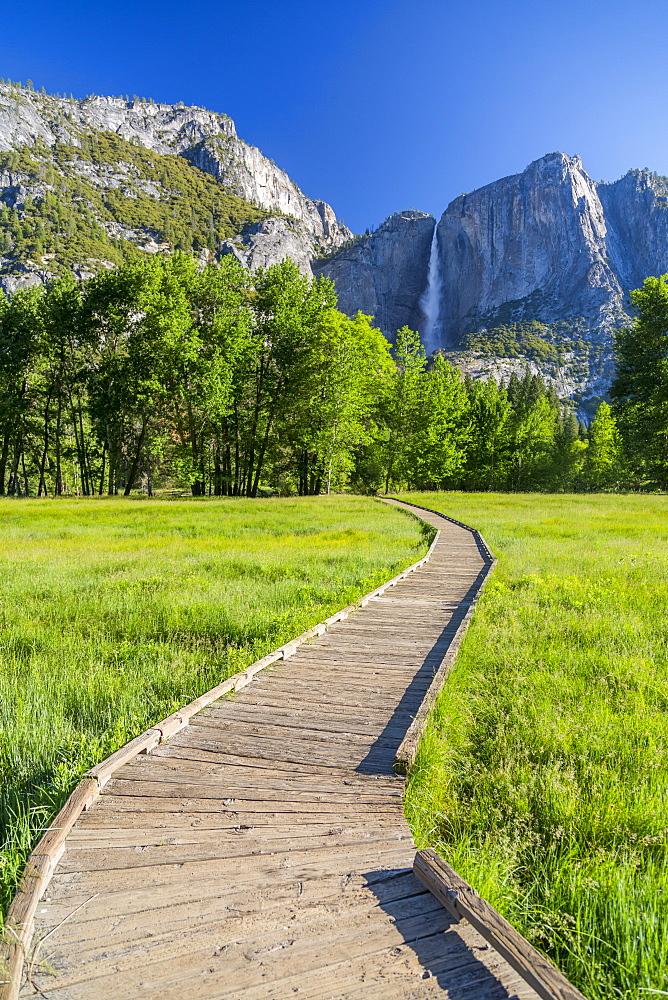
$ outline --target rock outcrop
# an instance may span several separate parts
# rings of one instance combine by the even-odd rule
[[[161,154],[172,154],[182,156],[204,171],[214,176],[226,189],[244,200],[271,211],[291,216],[313,235],[321,248],[330,249],[343,243],[351,237],[350,231],[338,222],[332,208],[322,201],[309,199],[288,176],[258,149],[244,142],[237,136],[234,123],[229,117],[202,108],[152,103],[136,99],[130,100],[114,97],[91,96],[81,101],[48,95],[6,85],[0,85],[0,150],[10,150],[40,142],[49,147],[60,141],[77,147],[88,132],[113,132],[127,140]]]
[[[531,164],[523,173],[508,177],[452,201],[437,226],[442,280],[441,321],[441,347],[452,347],[469,329],[526,319],[538,319],[548,323],[584,317],[595,327],[606,329],[623,315],[624,288],[610,261],[605,214],[595,184],[583,170],[580,159],[555,152]]]
[[[668,180],[647,170],[631,170],[616,182],[597,184],[597,191],[604,213],[607,229],[606,244],[611,266],[624,289],[638,288],[647,276],[668,273]]]
[[[420,300],[426,281],[431,241],[435,223],[434,216],[412,210],[393,214],[372,234],[361,238],[342,248],[329,258],[313,261],[313,273],[326,275],[334,280],[339,298],[339,308],[352,316],[359,310],[374,317],[377,324],[391,339],[402,326],[407,325],[413,329],[421,329],[424,321]]]
[[[550,323],[579,319],[603,334],[625,319],[628,289],[638,286],[647,275],[668,271],[668,181],[648,171],[631,171],[614,184],[594,183],[584,171],[580,158],[554,152],[532,163],[522,173],[507,177],[451,201],[438,223],[439,266],[442,292],[440,307],[440,347],[451,348],[469,331],[502,323],[532,319]],[[387,335],[394,334],[397,310],[390,302],[392,292],[401,311],[418,329],[424,322],[419,303],[427,280],[429,216],[410,211],[392,217],[375,232],[350,248],[342,248],[320,267],[334,278],[346,311],[359,307],[373,312]]]
[[[450,202],[437,225],[440,299],[435,342],[471,374],[502,377],[527,365],[545,373],[559,389],[582,402],[604,393],[612,376],[612,337],[614,329],[628,320],[628,291],[640,285],[645,277],[668,272],[668,180],[646,170],[630,172],[614,183],[594,183],[584,170],[580,158],[553,152],[530,164],[522,173],[507,177]],[[404,321],[424,334],[426,322],[420,302],[428,281],[428,242],[434,226],[429,217],[412,212],[393,217],[353,248],[344,247],[318,267],[334,278],[346,313],[360,308],[371,313],[389,338]],[[460,349],[467,336],[507,324],[534,320],[558,328],[560,362],[553,368],[517,354],[505,360]]]
[[[247,228],[242,233],[224,242],[219,251],[221,255],[231,254],[245,266],[254,271],[261,267],[266,268],[289,257],[298,265],[303,274],[309,277],[313,276],[311,264],[317,252],[316,240],[306,227],[294,220],[280,216],[271,216]]]

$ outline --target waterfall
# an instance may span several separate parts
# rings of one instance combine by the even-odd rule
[[[428,355],[440,346],[439,330],[440,306],[442,283],[439,264],[438,224],[436,220],[431,243],[428,271],[427,285],[420,299],[420,306],[425,315],[426,321],[422,336],[423,344]]]

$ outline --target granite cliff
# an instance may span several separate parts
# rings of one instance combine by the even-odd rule
[[[379,326],[391,339],[400,327],[407,325],[413,329],[422,329],[425,319],[420,300],[425,285],[434,221],[430,215],[412,210],[393,214],[372,235],[356,240],[329,257],[313,262],[314,273],[326,275],[334,280],[339,298],[339,308],[352,315],[359,310],[374,317]]]
[[[580,158],[553,152],[530,164],[524,171],[452,200],[439,220],[413,212],[393,217],[351,249],[336,252],[318,269],[335,280],[343,309],[352,313],[357,307],[373,312],[388,337],[405,321],[424,332],[428,322],[420,301],[428,280],[429,242],[437,224],[439,298],[435,345],[472,374],[504,376],[528,365],[553,380],[562,394],[575,397],[583,406],[606,391],[612,375],[612,333],[627,318],[628,290],[638,286],[647,275],[668,272],[668,181],[648,171],[631,171],[615,183],[595,183],[584,171]],[[526,352],[527,328],[532,342],[543,340],[545,347]],[[510,336],[512,349],[499,354],[499,340],[507,344]],[[418,216],[420,239],[414,238]]]

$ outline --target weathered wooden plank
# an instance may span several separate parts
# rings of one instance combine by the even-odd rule
[[[383,947],[400,945],[426,921],[424,915],[406,918],[400,929],[389,920],[369,921],[364,912],[357,916],[351,912],[345,912],[345,923],[327,909],[318,917],[307,909],[294,927],[286,927],[274,920],[274,925],[260,925],[260,934],[256,937],[254,953],[260,961],[250,962],[243,957],[248,950],[247,940],[233,938],[224,948],[220,947],[221,933],[218,925],[194,929],[184,940],[181,935],[163,940],[159,935],[142,940],[142,947],[124,952],[123,963],[126,978],[130,970],[140,970],[144,978],[147,972],[153,989],[165,982],[165,966],[178,960],[178,965],[168,972],[169,979],[180,981],[180,990],[189,981],[195,969],[201,968],[202,959],[211,963],[217,950],[216,963],[230,988],[239,989],[259,982],[275,969],[281,969],[287,958],[292,973],[299,971],[303,974],[331,959],[331,932],[335,933],[339,953],[350,957]],[[59,970],[58,987],[63,989],[91,976],[99,991],[96,996],[110,996],[118,1000],[137,996],[135,985],[127,989],[117,983],[108,993],[101,990],[103,976],[117,973],[118,956],[109,953],[103,941],[89,956],[87,963]],[[435,932],[449,928],[450,918],[439,908],[429,912],[428,918]],[[169,990],[160,989],[160,996],[170,996]],[[234,981],[230,982],[230,968],[234,968]]]
[[[278,835],[282,826],[298,825],[305,827],[311,824],[328,823],[333,826],[362,822],[359,809],[338,807],[332,812],[307,812],[291,809],[278,811],[272,808],[265,811],[246,812],[242,810],[190,814],[185,808],[180,811],[176,808],[151,811],[150,807],[142,809],[118,808],[112,800],[106,810],[103,803],[96,807],[95,815],[80,828],[89,831],[111,829],[120,831],[124,830],[143,829],[149,824],[157,833],[177,828],[186,831],[194,829],[261,829],[265,831],[269,826]],[[398,810],[395,806],[389,807],[382,805],[377,810],[369,806],[364,809],[364,819],[372,828],[375,824],[396,829]]]
[[[304,814],[304,822],[284,824],[280,826],[268,821],[241,826],[219,821],[217,825],[177,827],[167,827],[139,826],[131,828],[89,827],[77,827],[68,840],[68,850],[97,850],[154,846],[159,847],[168,845],[240,843],[264,846],[281,842],[295,844],[299,840],[306,844],[316,840],[324,844],[340,843],[340,838],[357,839],[375,839],[379,833],[386,839],[392,830],[396,832],[396,815],[389,816],[384,823],[374,823],[370,820],[335,822],[306,822],[309,816]]]
[[[118,772],[114,780],[127,782],[138,781],[172,786],[187,783],[211,789],[237,788],[247,790],[249,786],[248,778],[239,769],[224,767],[215,769],[194,765],[172,767],[165,761],[150,761],[146,765],[131,763]],[[297,774],[281,771],[263,773],[259,787],[266,790],[284,793],[292,791],[309,792],[325,795],[341,792],[355,792],[376,797],[401,799],[403,790],[399,780],[394,781],[388,776],[370,783],[352,772],[348,780],[339,778],[315,778],[307,773]]]
[[[236,858],[219,858],[161,865],[154,864],[137,867],[127,872],[123,882],[137,890],[150,888],[155,892],[162,892],[184,882],[212,881],[232,878],[245,880],[248,884],[273,883],[275,879],[282,881],[288,876],[299,879],[325,874],[337,873],[342,876],[358,871],[361,861],[365,870],[372,871],[378,868],[397,867],[404,868],[410,862],[414,852],[409,841],[395,840],[384,845],[375,842],[353,853],[349,848],[333,848],[300,852],[293,857],[288,853],[283,853],[249,856],[242,867]],[[70,885],[74,878],[78,890],[90,892],[108,892],[119,885],[119,871],[115,869],[78,870],[74,872],[63,872],[57,869],[49,885],[49,894],[52,899],[60,884]]]
[[[570,984],[563,975],[467,883],[432,849],[417,851],[414,863],[414,873],[457,919],[467,919],[494,948],[529,984],[543,1000],[585,1000],[583,994]]]
[[[151,813],[187,813],[195,819],[199,813],[209,813],[213,810],[220,814],[249,816],[254,813],[279,814],[325,814],[336,816],[346,812],[346,807],[354,803],[354,796],[350,796],[345,801],[328,795],[318,802],[313,795],[309,799],[263,798],[261,791],[256,791],[257,799],[239,797],[233,794],[227,795],[223,792],[216,796],[196,796],[152,795],[142,796],[136,793],[114,796],[113,807],[116,812]],[[374,800],[363,804],[377,813],[386,812],[401,816],[401,804],[386,800],[378,805]]]
[[[392,732],[401,740],[407,727],[383,727],[383,737],[371,730],[364,732],[323,724],[315,728],[307,728],[295,720],[291,726],[286,720],[269,721],[273,718],[271,713],[257,713],[259,717],[256,722],[250,723],[243,719],[237,721],[235,713],[221,714],[216,717],[203,717],[193,722],[193,726],[214,730],[232,736],[236,734],[248,734],[266,739],[273,737],[308,744],[312,743],[334,745],[363,747],[372,744],[379,747],[385,743],[393,743]]]
[[[259,787],[243,781],[205,776],[174,773],[170,774],[158,769],[146,771],[122,772],[113,779],[114,785],[110,792],[114,796],[134,796],[149,797],[153,795],[185,798],[196,793],[200,798],[222,798],[229,792],[241,800],[306,802],[328,800],[340,802],[357,801],[366,804],[395,799],[402,802],[401,788],[392,789],[386,784],[381,787],[372,786],[368,783],[356,787],[333,783],[320,785],[316,782],[280,779],[273,781],[264,779]]]

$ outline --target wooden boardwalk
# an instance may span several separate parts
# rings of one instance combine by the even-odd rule
[[[396,751],[473,596],[489,559],[468,530],[427,512],[423,517],[442,531],[429,563],[278,666],[261,674],[239,694],[214,703],[165,744],[123,766],[107,784],[98,800],[77,822],[36,916],[34,946],[21,996],[73,1000],[421,1000],[450,997],[454,1000],[535,1000],[536,996],[468,923],[457,924],[411,872],[415,849],[402,810],[404,780],[393,772]]]

